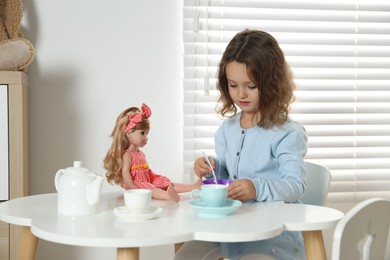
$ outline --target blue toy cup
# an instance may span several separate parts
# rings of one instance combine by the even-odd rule
[[[221,184],[203,184],[200,190],[197,189],[192,191],[190,195],[191,195],[191,199],[202,204],[203,205],[209,207],[221,207],[225,205],[227,198],[227,185]]]

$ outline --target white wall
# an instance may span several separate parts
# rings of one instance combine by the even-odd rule
[[[25,36],[33,43],[36,49],[36,57],[28,72],[30,79],[29,100],[30,132],[30,194],[37,194],[55,192],[54,175],[58,169],[70,166],[74,160],[82,160],[85,167],[95,172],[103,173],[102,161],[111,141],[109,137],[118,114],[128,106],[139,106],[145,101],[152,109],[152,126],[148,146],[144,148],[150,165],[157,172],[163,173],[175,181],[182,181],[182,56],[183,52],[182,35],[182,1],[172,0],[144,0],[140,1],[118,0],[69,0],[65,1],[38,0],[23,2],[25,10],[23,24]],[[43,241],[39,241],[37,260],[55,260],[115,259],[115,249],[73,247]],[[173,258],[173,246],[141,248],[141,260],[152,259],[167,260]],[[325,236],[328,248],[331,242],[331,231],[326,231]],[[106,184],[104,190],[115,188]]]
[[[102,161],[111,141],[109,137],[118,114],[128,106],[139,106],[145,101],[152,109],[152,126],[148,144],[145,148],[149,163],[154,170],[166,175],[175,181],[182,181],[182,56],[183,52],[182,35],[182,1],[170,0],[166,1],[156,0],[131,1],[125,0],[69,0],[65,1],[38,0],[24,2],[24,14],[23,27],[25,36],[33,43],[36,49],[36,57],[28,72],[30,78],[29,101],[30,131],[30,194],[54,192],[54,175],[58,169],[70,166],[74,160],[81,160],[87,168],[94,172],[103,173]],[[38,260],[87,259],[115,259],[115,249],[81,248],[40,241],[38,251]],[[174,246],[163,246],[141,249],[141,259],[172,259]],[[108,184],[103,189],[113,189]]]

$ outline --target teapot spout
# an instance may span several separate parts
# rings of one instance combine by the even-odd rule
[[[86,186],[86,194],[87,200],[89,205],[95,205],[99,202],[101,190],[102,182],[104,177],[99,175],[94,175],[96,176],[95,180]]]

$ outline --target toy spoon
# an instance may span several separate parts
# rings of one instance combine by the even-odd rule
[[[215,181],[215,184],[219,183],[217,181],[217,180],[215,172],[206,152],[202,151],[202,152],[207,163],[210,167]]]

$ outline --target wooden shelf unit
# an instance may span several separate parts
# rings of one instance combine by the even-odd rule
[[[27,196],[29,192],[29,175],[28,118],[28,77],[24,72],[12,71],[0,71],[0,85],[7,85],[8,93],[8,175],[9,173],[8,181],[9,199]],[[17,259],[19,244],[19,239],[21,231],[21,227],[19,227],[0,222],[0,259]]]

